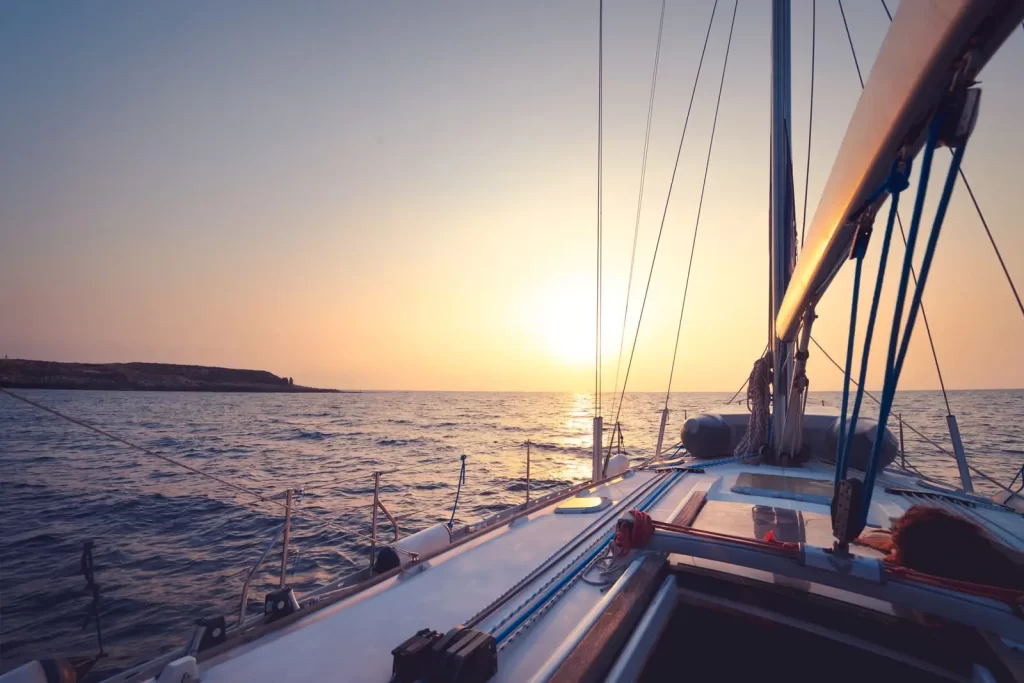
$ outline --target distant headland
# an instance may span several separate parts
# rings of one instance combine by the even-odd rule
[[[307,387],[294,384],[292,378],[277,376],[267,371],[143,362],[90,364],[16,359],[0,359],[0,385],[7,388],[140,391],[258,392],[273,393],[341,393],[337,390]]]

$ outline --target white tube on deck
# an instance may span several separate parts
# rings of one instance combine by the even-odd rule
[[[969,468],[966,461],[966,457],[956,419],[954,414],[948,414],[946,418],[957,463],[959,470],[963,491],[969,493],[973,493],[974,491]]]
[[[666,406],[662,411],[658,437],[655,455],[655,459],[660,458],[662,450],[665,431],[669,414],[669,410]]]
[[[672,615],[676,605],[676,577],[670,574],[664,580],[660,588],[647,609],[605,680],[605,683],[630,683],[639,679],[643,668]]]
[[[603,472],[602,444],[603,438],[603,418],[599,416],[594,418],[593,429],[592,469],[592,481],[596,482],[602,478]]]
[[[407,536],[390,545],[400,551],[396,553],[402,566],[413,560],[411,553],[422,556],[440,551],[450,544],[451,538],[449,530],[445,523],[439,523],[414,534]]]

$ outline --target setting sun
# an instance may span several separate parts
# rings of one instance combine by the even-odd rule
[[[547,352],[562,363],[575,366],[593,363],[595,353],[594,344],[594,294],[578,282],[569,281],[558,286],[549,287],[540,295],[535,309],[537,313],[536,331]]]

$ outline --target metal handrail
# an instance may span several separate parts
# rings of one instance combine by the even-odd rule
[[[374,481],[374,487],[373,502],[371,507],[372,513],[370,547],[370,567],[374,565],[377,539],[377,513],[378,509],[382,512],[392,525],[394,536],[392,543],[397,542],[400,537],[400,531],[398,523],[394,515],[390,512],[379,498],[380,478],[382,472],[377,471],[373,473]]]
[[[243,586],[240,603],[238,625],[242,624],[244,620],[246,611],[248,594],[251,581],[257,571],[276,543],[280,539],[289,523],[287,520],[279,529],[273,538],[268,544],[259,558],[249,571]]]
[[[290,525],[293,507],[292,500],[293,493],[303,490],[288,489],[267,499],[272,500],[284,497],[286,514],[284,523],[278,530],[247,574],[241,594],[237,626],[244,622],[247,608],[248,595],[252,579],[279,540],[284,536],[281,558],[279,586],[284,587],[286,583],[287,560],[289,551]],[[380,498],[380,479],[382,475],[413,468],[401,468],[382,471],[376,471],[371,474],[374,481],[373,501],[371,506],[372,514],[370,541],[370,568],[374,564],[378,533],[377,515],[378,509],[392,525],[394,537],[391,543],[397,542],[401,537],[399,521],[388,509]],[[527,440],[527,476],[526,506],[530,505],[530,461],[532,443]],[[353,531],[355,535],[366,537]],[[541,500],[548,497],[544,495]]]
[[[1006,488],[1007,491],[1015,495],[1017,495],[1024,491],[1024,464],[1022,466]],[[1022,482],[1015,492],[1012,488],[1019,478]]]

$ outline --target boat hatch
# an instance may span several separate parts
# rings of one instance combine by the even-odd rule
[[[771,506],[725,501],[708,501],[703,507],[693,524],[694,529],[714,532],[742,538],[761,539],[771,538],[780,542],[797,542],[819,547],[831,547],[833,540],[831,515]],[[851,551],[858,555],[877,556],[876,552],[867,548],[855,547]]]
[[[612,502],[610,498],[603,496],[588,496],[569,498],[555,508],[555,513],[560,514],[582,514],[598,512],[609,507]]]
[[[763,473],[743,472],[737,476],[736,481],[731,490],[735,493],[793,500],[825,505],[830,505],[833,492],[833,485],[831,481],[801,477],[794,477]]]
[[[774,540],[792,542],[806,542],[806,527],[805,516],[822,517],[826,516],[794,510],[778,508],[770,506],[720,501],[707,501],[693,524],[694,528],[738,537],[754,539],[765,539],[770,533]]]

